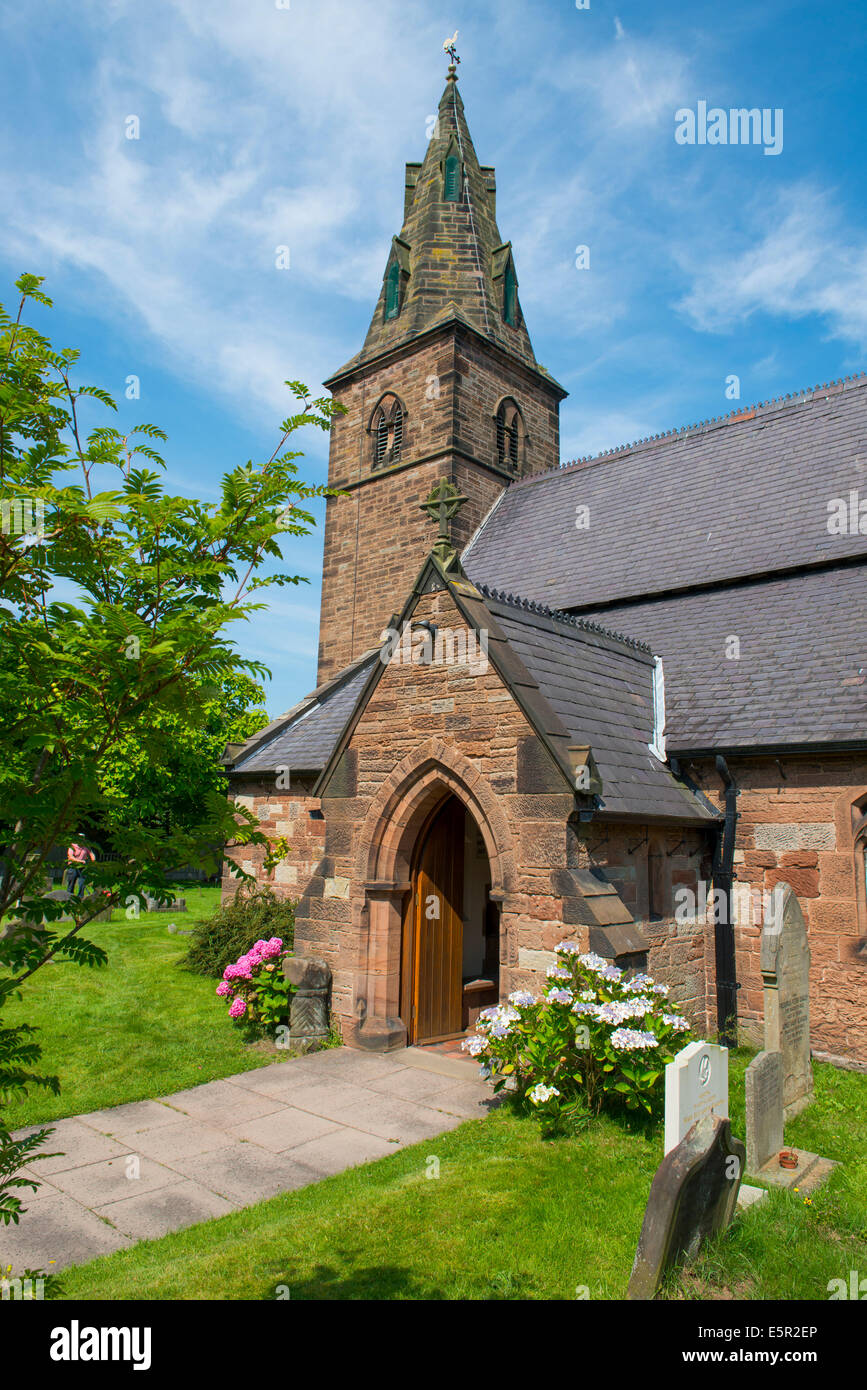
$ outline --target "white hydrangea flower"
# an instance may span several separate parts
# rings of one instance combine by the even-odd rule
[[[528,1092],[528,1097],[532,1103],[537,1105],[546,1102],[554,1096],[560,1096],[559,1090],[553,1086],[548,1086],[540,1082]]]
[[[639,973],[624,983],[624,988],[631,992],[639,992],[654,985],[654,979],[645,973]]]
[[[640,996],[628,1001],[628,1005],[631,1017],[642,1017],[648,1012],[652,1011],[656,1006],[656,1001],[648,996]]]
[[[597,973],[606,966],[606,961],[601,957],[593,952],[580,955],[580,963],[586,968]]]
[[[579,1017],[586,1016],[599,1018],[601,1010],[604,1006],[594,1002],[590,1001],[576,1002],[572,1008],[573,1013]]]
[[[508,996],[508,1002],[515,1007],[530,1007],[538,1002],[539,997],[527,991],[517,990]]]
[[[662,1017],[664,1023],[672,1027],[679,1032],[687,1031],[690,1026],[689,1022],[684,1018],[677,1015],[663,1014]]]
[[[601,978],[611,982],[619,982],[623,974],[623,970],[610,964],[607,964],[597,971]]]
[[[553,965],[547,969],[546,974],[549,979],[563,979],[567,980],[571,978],[571,973],[567,968],[557,965]]]
[[[547,1000],[551,1002],[563,1004],[571,1004],[573,1000],[574,996],[572,991],[568,989],[550,989],[546,996]]]
[[[649,1049],[657,1046],[657,1039],[654,1033],[626,1028],[618,1028],[610,1036],[611,1043],[616,1047],[628,1051]]]

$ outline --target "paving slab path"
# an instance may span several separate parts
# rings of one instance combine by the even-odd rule
[[[412,1048],[381,1056],[339,1047],[217,1080],[156,1100],[129,1103],[58,1121],[46,1147],[62,1156],[38,1160],[28,1170],[41,1181],[37,1193],[21,1192],[27,1211],[18,1226],[0,1227],[0,1266],[13,1265],[13,1276],[26,1268],[55,1270],[227,1213],[378,1158],[487,1114],[496,1101],[472,1062]]]

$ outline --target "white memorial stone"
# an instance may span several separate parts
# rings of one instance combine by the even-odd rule
[[[664,1153],[668,1153],[680,1143],[696,1121],[712,1115],[717,1118],[728,1119],[728,1049],[718,1045],[696,1040],[683,1048],[665,1067],[665,1112]]]

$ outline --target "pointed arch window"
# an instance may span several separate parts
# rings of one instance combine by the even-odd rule
[[[374,412],[371,420],[370,431],[373,441],[373,453],[372,464],[374,468],[386,467],[401,461],[404,438],[404,411],[398,399],[391,393],[381,399]]]
[[[444,165],[444,180],[443,197],[445,201],[457,202],[460,198],[461,180],[461,163],[457,154],[453,151],[447,155]]]
[[[498,465],[502,468],[518,473],[523,471],[526,434],[520,409],[512,398],[507,398],[501,402],[496,414],[496,444]]]
[[[504,274],[503,309],[503,316],[506,323],[511,326],[516,326],[518,316],[517,279],[511,259],[507,263]]]

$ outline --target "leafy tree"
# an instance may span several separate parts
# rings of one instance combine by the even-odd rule
[[[217,844],[262,845],[267,868],[286,852],[285,841],[268,839],[249,809],[232,805],[216,784],[182,817],[159,818],[145,800],[119,813],[121,798],[108,773],[125,745],[165,768],[167,729],[189,744],[201,729],[202,693],[267,673],[262,665],[240,658],[230,639],[230,627],[262,607],[261,590],[300,582],[298,574],[260,574],[266,559],[281,559],[283,538],[307,534],[314,522],[304,503],[326,492],[297,477],[297,452],[286,447],[294,432],[308,424],[328,431],[334,406],[328,399],[311,399],[303,383],[288,382],[299,408],[281,424],[278,446],[266,463],[245,462],[223,476],[219,502],[208,504],[166,493],[157,445],[166,438],[155,425],[140,424],[127,435],[104,423],[85,432],[84,418],[95,406],[117,409],[107,391],[76,382],[78,352],[58,350],[23,317],[28,300],[50,307],[38,278],[25,274],[15,283],[21,298],[14,320],[0,307],[0,924],[0,1007],[50,959],[63,957],[88,966],[105,962],[104,952],[80,934],[100,909],[146,893],[164,893],[172,869],[182,863],[213,869]],[[89,869],[90,895],[65,904],[45,896],[46,863],[52,847],[100,826],[104,857]],[[57,1085],[29,1071],[40,1055],[28,1026],[0,1030],[0,1101],[32,1084]],[[14,1145],[0,1118],[0,1222],[17,1221],[22,1208],[8,1174],[34,1157],[35,1142]],[[237,878],[251,878],[233,863]]]
[[[182,713],[172,710],[156,710],[145,742],[135,730],[125,733],[101,763],[99,779],[113,822],[130,818],[149,824],[190,826],[197,823],[204,799],[215,790],[224,793],[229,782],[220,769],[219,760],[227,743],[241,743],[268,723],[263,688],[244,673],[227,673],[219,683],[200,684],[191,708]]]

